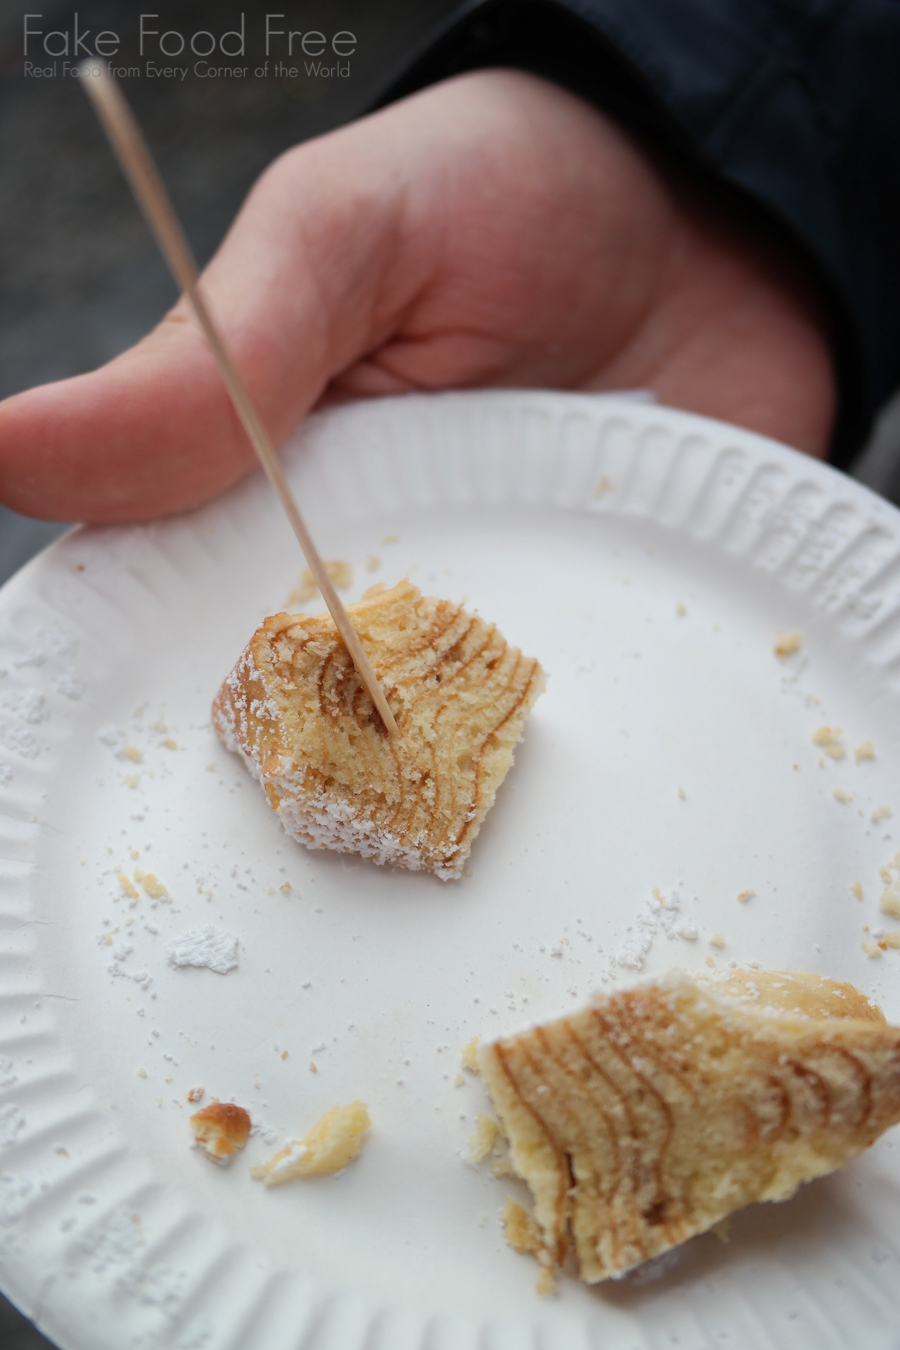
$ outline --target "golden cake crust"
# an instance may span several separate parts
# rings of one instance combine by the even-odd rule
[[[741,971],[724,980],[675,974],[594,1001],[584,1010],[482,1048],[478,1059],[510,1147],[511,1165],[533,1190],[544,1264],[560,1266],[573,1239],[583,1278],[592,1282],[616,1275],[710,1227],[738,1208],[755,1201],[787,1199],[805,1181],[837,1169],[900,1119],[900,1032],[853,986],[802,973]]]
[[[483,820],[510,765],[527,715],[545,683],[539,664],[508,644],[495,626],[449,602],[424,596],[407,580],[388,590],[375,586],[350,613],[398,723],[399,735],[389,738],[329,617],[279,614],[264,620],[213,703],[213,723],[227,745],[242,754],[290,834],[307,846],[332,848],[435,873],[445,879],[459,876]]]
[[[189,1119],[196,1143],[207,1156],[218,1162],[226,1161],[238,1150],[246,1145],[251,1129],[251,1119],[246,1110],[232,1103],[222,1102],[216,1099],[192,1115]]]

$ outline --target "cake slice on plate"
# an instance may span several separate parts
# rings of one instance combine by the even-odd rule
[[[444,879],[457,878],[512,761],[527,715],[545,685],[540,665],[507,643],[496,626],[450,602],[424,596],[407,580],[389,590],[377,585],[348,610],[398,723],[399,736],[388,736],[329,617],[281,614],[267,618],[222,686],[213,705],[213,723],[229,749],[240,751],[290,835],[306,846],[359,853],[378,862],[431,871]]]
[[[618,1274],[708,1229],[734,1211],[754,1201],[787,1200],[802,1183],[840,1168],[900,1119],[900,1029],[889,1026],[881,1012],[850,985],[803,973],[738,971],[723,979],[676,973],[594,1000],[583,1010],[481,1048],[478,1059],[509,1147],[513,1171],[527,1182],[534,1196],[533,1220],[513,1205],[507,1228],[515,1245],[533,1250],[547,1269],[562,1265],[572,1241],[583,1278],[592,1283]]]

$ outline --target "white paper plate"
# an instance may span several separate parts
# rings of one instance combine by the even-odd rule
[[[258,477],[193,516],[135,529],[82,529],[55,545],[8,584],[0,600],[0,829],[0,1265],[6,1290],[66,1350],[163,1346],[243,1350],[618,1350],[670,1346],[895,1347],[900,1177],[896,1137],[786,1205],[754,1207],[736,1218],[727,1248],[708,1235],[621,1283],[589,1289],[567,1277],[554,1300],[535,1295],[536,1265],[506,1247],[496,1216],[513,1184],[461,1160],[486,1094],[477,1079],[456,1087],[463,1044],[575,1006],[593,989],[673,966],[746,964],[816,970],[856,983],[900,1019],[900,951],[869,958],[862,945],[882,923],[879,870],[899,847],[883,805],[900,813],[900,515],[848,479],[775,444],[717,423],[623,400],[539,393],[424,396],[353,406],[310,419],[286,454],[291,478],[325,555],[354,564],[353,599],[372,583],[410,576],[426,591],[468,600],[546,667],[550,681],[462,882],[453,884],[296,847],[284,836],[256,786],[209,730],[209,701],[261,617],[283,606],[303,567],[269,489]],[[375,1123],[360,1159],[342,1175],[265,1192],[248,1170],[333,1104],[366,1100]],[[228,1171],[188,1148],[189,1088],[246,1105],[260,1130]],[[167,965],[168,940],[210,922],[239,938],[240,967],[228,975]],[[154,872],[172,898],[130,904],[116,875]],[[651,920],[652,888],[681,896],[671,936]],[[823,723],[842,728],[848,757],[835,762],[811,738]],[[801,651],[782,662],[772,653],[778,630],[802,633]],[[853,749],[870,738],[876,757],[857,764]]]

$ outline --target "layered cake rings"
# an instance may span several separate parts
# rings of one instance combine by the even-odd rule
[[[407,579],[388,591],[377,585],[348,610],[397,720],[400,735],[389,738],[329,617],[279,614],[264,620],[213,703],[213,723],[228,747],[241,753],[290,835],[308,847],[335,849],[451,879],[460,876],[476,835],[510,766],[528,713],[545,685],[539,664],[508,644],[494,625],[448,601],[425,597]]]
[[[515,1214],[506,1228],[513,1244],[533,1251],[548,1269],[561,1266],[572,1242],[583,1278],[591,1283],[619,1274],[707,1229],[750,1202],[787,1200],[801,1183],[839,1168],[900,1119],[900,1029],[889,1026],[880,1011],[852,986],[812,975],[743,970],[719,981],[676,972],[628,990],[596,997],[586,1009],[483,1047],[478,1060],[510,1149],[510,1163],[534,1194],[534,1216]]]

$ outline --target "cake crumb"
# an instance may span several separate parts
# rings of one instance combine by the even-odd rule
[[[516,1251],[524,1253],[536,1253],[544,1249],[540,1228],[536,1221],[520,1203],[509,1197],[506,1201],[500,1214],[506,1240]]]
[[[124,893],[131,898],[135,899],[139,899],[139,893],[131,881],[127,874],[122,871],[117,874],[117,879]]]
[[[713,968],[715,967],[714,959],[712,955],[707,955],[705,959],[705,963],[708,967]]]
[[[837,761],[842,760],[846,757],[846,750],[844,746],[838,743],[826,745],[824,748],[824,754],[830,758]]]
[[[851,886],[851,892],[858,900],[863,901],[863,890],[860,881],[856,880]]]
[[[832,794],[835,800],[842,803],[847,803],[853,801],[853,796],[840,787],[835,787]]]
[[[557,1287],[556,1272],[545,1246],[539,1225],[521,1204],[509,1197],[500,1213],[500,1217],[506,1239],[513,1249],[524,1254],[535,1254],[541,1267],[536,1286],[536,1292],[543,1297],[555,1294]]]
[[[478,1036],[474,1036],[466,1044],[463,1048],[461,1057],[463,1066],[465,1069],[473,1073],[478,1073],[478,1061],[477,1057],[479,1040]]]
[[[856,763],[875,758],[874,746],[871,739],[865,739],[856,749],[854,753]]]
[[[863,941],[861,945],[867,956],[871,959],[880,958],[882,954],[882,950],[877,943],[870,943]]]
[[[870,818],[872,823],[877,823],[884,819],[891,818],[893,813],[891,807],[885,804],[881,804],[872,811]]]
[[[213,1099],[210,1104],[192,1115],[189,1119],[196,1143],[206,1156],[219,1163],[225,1163],[237,1151],[245,1146],[251,1130],[251,1120],[246,1110],[234,1104]]]
[[[205,1089],[203,1087],[191,1088],[185,1095],[188,1101],[195,1104],[201,1101],[205,1093]]]
[[[595,488],[594,497],[598,499],[613,488],[613,484],[607,475],[603,474]]]
[[[739,902],[746,903],[755,897],[756,893],[752,888],[748,888],[738,894],[737,898]]]
[[[127,759],[133,762],[138,763],[143,760],[143,755],[139,748],[130,745],[123,748],[120,753],[122,758]]]
[[[882,892],[879,905],[881,912],[886,913],[894,917],[900,918],[900,895],[896,890],[889,888]]]
[[[495,1178],[516,1177],[517,1175],[508,1158],[509,1157],[499,1157],[492,1163],[491,1172]]]
[[[543,1297],[553,1295],[557,1289],[557,1279],[555,1271],[549,1266],[542,1265],[535,1287],[538,1295]]]
[[[310,1073],[318,1073],[318,1069],[317,1065],[314,1061],[310,1061],[308,1066]]]
[[[143,1079],[147,1079],[147,1073],[143,1068],[139,1068],[136,1072],[136,1076]]]
[[[310,568],[306,568],[297,587],[292,590],[286,603],[287,607],[303,604],[318,594],[319,589],[312,572]],[[352,566],[343,560],[324,561],[325,572],[337,589],[348,589],[352,583]]]
[[[685,790],[682,786],[678,786],[677,793],[678,791],[678,797],[682,800],[686,800],[686,794]]]
[[[797,652],[800,648],[802,639],[800,633],[796,631],[778,634],[774,650],[775,655],[782,659]]]
[[[883,934],[882,942],[886,948],[900,949],[900,930],[890,930]]]
[[[399,541],[400,537],[399,533],[391,533],[393,534],[388,534],[383,537],[381,542],[386,545],[395,543]]]
[[[178,746],[176,741],[173,738],[169,737],[160,742],[162,746],[170,750],[177,750]]]
[[[677,616],[682,617],[686,616],[688,612],[687,608],[682,601],[676,604],[676,612]]]
[[[286,1060],[289,1055],[289,1051],[287,1050],[282,1051],[280,1056],[281,1060]]]
[[[347,1106],[338,1106],[331,1109],[299,1140],[293,1141],[267,1161],[251,1167],[251,1175],[268,1187],[306,1176],[315,1176],[339,1172],[358,1156],[371,1122],[366,1104],[357,1100]]]
[[[825,746],[836,744],[839,740],[842,734],[842,729],[831,727],[826,725],[819,728],[812,734],[812,742],[818,745]]]
[[[469,1140],[469,1161],[476,1165],[483,1161],[491,1151],[501,1131],[498,1122],[492,1117],[486,1113],[479,1113],[476,1123],[476,1130]]]
[[[458,1088],[466,1084],[466,1079],[463,1073],[458,1073],[454,1081],[454,1086]]]
[[[373,554],[368,557],[366,567],[368,572],[373,572],[381,567],[381,558],[378,556]]]
[[[139,869],[134,869],[134,875],[149,897],[158,899],[169,897],[169,892],[153,873],[146,873]]]
[[[709,938],[710,945],[719,948],[723,948],[726,944],[726,939],[723,933],[715,933]]]

